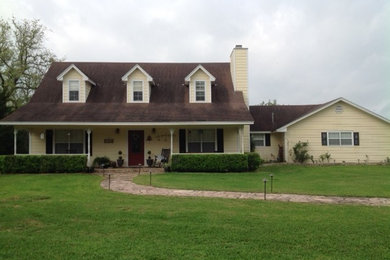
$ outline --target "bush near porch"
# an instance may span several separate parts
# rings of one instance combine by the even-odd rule
[[[87,157],[86,155],[5,155],[0,157],[0,172],[3,173],[68,173],[85,172],[86,169]]]
[[[257,153],[247,153],[245,154],[176,154],[172,155],[171,167],[172,171],[185,172],[240,172],[250,170],[254,170],[258,168],[261,163],[261,159]]]

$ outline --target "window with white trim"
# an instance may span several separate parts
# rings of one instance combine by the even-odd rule
[[[265,134],[257,133],[259,134],[252,134],[252,141],[254,146],[265,146]]]
[[[338,132],[334,131],[332,132],[328,132],[328,145],[331,146],[352,146],[353,144],[353,133],[348,131],[349,132],[336,131]]]
[[[54,133],[55,139],[54,137],[54,142],[55,154],[83,154],[84,152],[84,131],[82,130],[55,130]]]
[[[79,98],[80,84],[79,80],[69,80],[69,101],[79,101]]]
[[[216,133],[215,129],[192,129],[188,131],[188,152],[191,153],[212,153],[216,151]]]
[[[205,88],[206,82],[204,81],[196,81],[195,84],[195,93],[196,101],[205,101]]]
[[[133,81],[133,101],[143,101],[143,81]]]

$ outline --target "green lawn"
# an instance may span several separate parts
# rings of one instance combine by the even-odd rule
[[[245,200],[161,197],[153,196],[136,196],[103,190],[99,187],[100,177],[89,175],[0,175],[0,259],[150,259],[344,259],[390,259],[390,207],[375,207],[344,205],[324,205]]]
[[[257,172],[243,173],[173,173],[153,175],[152,184],[159,187],[188,189],[203,190],[221,190],[236,191],[263,192],[264,187],[263,178],[270,180],[269,174],[274,174],[273,193],[313,194],[320,195],[355,196],[384,197],[390,197],[390,166],[386,165],[324,166],[279,165],[278,165],[273,166],[263,166]],[[139,184],[149,185],[149,176],[142,175],[135,178],[134,181]],[[270,182],[267,185],[269,193]]]

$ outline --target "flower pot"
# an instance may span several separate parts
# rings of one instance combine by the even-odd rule
[[[124,163],[124,160],[122,159],[117,159],[117,165],[118,167],[122,167]]]

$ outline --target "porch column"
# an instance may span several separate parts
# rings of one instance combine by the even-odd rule
[[[172,127],[170,130],[170,155],[172,155],[173,151],[173,138],[174,130]]]
[[[284,154],[284,158],[285,162],[288,162],[288,144],[286,136],[286,132],[283,133],[284,143],[284,152],[283,150]]]
[[[91,140],[90,134],[91,136],[91,129],[87,129],[87,145],[88,149],[87,160],[87,165],[90,166],[90,157],[91,151],[90,153],[91,149],[91,142],[90,138]]]
[[[244,151],[244,126],[242,126],[240,127],[241,141],[241,152],[243,155]]]
[[[17,153],[17,136],[18,130],[16,129],[14,129],[14,155],[18,154]]]

